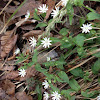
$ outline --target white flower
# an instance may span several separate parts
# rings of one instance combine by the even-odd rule
[[[52,100],[60,100],[61,98],[61,94],[58,94],[58,91],[54,91],[56,92],[53,92],[53,94],[51,94],[52,98]]]
[[[25,20],[27,20],[30,16],[30,12],[28,10],[27,13],[25,16]]]
[[[39,6],[38,8],[40,13],[46,13],[47,9],[48,11],[48,6],[45,5],[47,4],[43,4],[43,7]]]
[[[42,81],[42,85],[44,85],[44,87],[46,90],[49,86],[49,84],[45,79],[43,83]]]
[[[45,39],[40,41],[43,42],[40,44],[43,44],[43,47],[47,48],[46,47],[50,48],[48,47],[53,44],[49,43],[53,41],[49,40],[51,39],[46,37],[42,39]]]
[[[47,57],[47,61],[50,61],[50,57]]]
[[[44,100],[48,100],[49,98],[49,94],[46,92],[45,91],[43,95],[44,97],[43,96]]]
[[[19,72],[19,76],[20,74],[22,78],[23,77],[26,75],[26,71],[24,69],[20,69]]]
[[[67,4],[69,0],[60,0],[62,1],[62,5],[65,6],[67,5],[65,4]]]
[[[34,37],[30,37],[29,41],[31,42],[29,44],[34,48],[36,46],[36,42],[37,42],[35,38]]]
[[[97,100],[100,100],[100,93],[98,97],[97,95]]]
[[[20,53],[20,49],[18,48],[17,48],[14,53],[16,55]]]
[[[92,28],[91,24],[86,23],[88,24],[87,25],[85,24],[84,23],[82,28],[81,26],[82,32],[82,33],[86,33],[90,32],[90,31]]]
[[[59,8],[55,8],[55,11],[53,8],[53,13],[52,11],[51,16],[53,16],[54,19],[59,13]]]

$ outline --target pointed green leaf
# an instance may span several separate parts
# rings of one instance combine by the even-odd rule
[[[98,59],[94,64],[92,68],[93,73],[97,74],[100,70],[100,59]]]
[[[36,25],[36,28],[40,27],[41,28],[47,26],[47,24],[45,23],[40,23]]]
[[[80,90],[80,86],[79,85],[75,79],[73,79],[69,81],[69,86],[74,90],[77,92]]]
[[[93,12],[91,12],[87,14],[87,20],[91,20],[98,19],[100,20],[100,14]]]
[[[67,75],[64,71],[60,71],[58,74],[58,76],[64,81],[62,82],[66,82],[69,83],[69,79]]]

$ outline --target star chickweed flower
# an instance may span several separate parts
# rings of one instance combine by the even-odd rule
[[[23,77],[26,75],[26,71],[24,69],[20,69],[19,72],[19,76],[20,74],[22,78]]]
[[[50,48],[48,47],[53,44],[49,43],[53,41],[49,40],[51,39],[46,37],[42,39],[45,39],[40,41],[43,42],[40,44],[43,44],[43,47],[47,48],[46,47]]]
[[[47,57],[47,61],[50,61],[50,57]]]
[[[27,13],[25,16],[25,20],[27,20],[30,16],[30,12],[28,10]]]
[[[61,94],[58,93],[58,91],[55,91],[55,93],[54,91],[52,95],[51,93],[52,99],[53,100],[60,100],[61,98]]]
[[[83,27],[81,27],[82,31],[82,33],[86,33],[90,32],[90,31],[92,28],[91,24],[90,24],[86,23],[88,24],[83,24]]]
[[[100,93],[98,97],[97,95],[97,100],[100,100]]]
[[[20,53],[20,49],[18,48],[17,48],[14,53],[16,55]]]
[[[44,87],[46,90],[49,86],[49,82],[48,84],[47,80],[44,80],[44,82],[42,82],[42,85],[44,85]]]
[[[34,48],[36,46],[36,42],[37,42],[35,38],[34,37],[30,37],[29,41],[31,42],[29,44]]]
[[[49,94],[46,92],[44,92],[43,96],[44,100],[48,100],[49,98]]]
[[[52,11],[51,16],[53,16],[54,19],[59,13],[59,8],[55,8],[55,11],[53,8],[53,13]]]
[[[67,5],[65,4],[67,4],[69,0],[60,0],[62,1],[62,5],[65,6]]]
[[[46,13],[47,9],[48,11],[48,6],[45,5],[47,4],[43,4],[43,7],[41,6],[38,7],[40,13]]]

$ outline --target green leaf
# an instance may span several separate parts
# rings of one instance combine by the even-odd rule
[[[53,74],[49,74],[49,73],[45,71],[45,72],[42,73],[47,77],[48,80],[53,80],[51,79],[55,80],[55,76]]]
[[[45,23],[40,23],[36,25],[36,28],[40,27],[41,28],[47,26],[47,24]]]
[[[64,81],[62,82],[66,82],[69,83],[69,79],[67,75],[64,71],[60,71],[58,74],[58,76]]]
[[[34,50],[34,54],[32,58],[32,64],[35,64],[37,61],[37,57],[38,53],[37,50]]]
[[[71,26],[72,24],[73,17],[74,15],[73,16],[74,10],[72,4],[68,3],[66,7],[67,7],[67,13],[69,17],[69,22]]]
[[[74,90],[77,92],[80,90],[80,86],[79,85],[75,79],[73,79],[69,81],[69,86]]]
[[[77,52],[80,57],[82,55],[83,57],[84,52],[84,48],[82,47],[77,47]]]
[[[40,65],[41,64],[36,64],[35,67],[36,70],[43,73],[47,72],[47,69],[42,68]]]
[[[54,84],[49,83],[51,84],[49,84],[53,91],[57,91],[60,92],[60,90],[56,87],[52,85]]]
[[[46,15],[46,13],[41,13],[41,15],[44,19]]]
[[[85,0],[74,0],[75,7],[76,6],[82,6],[84,1]]]
[[[37,94],[38,92],[38,100],[42,100],[42,96],[41,89],[39,86],[40,85],[37,85],[35,90],[36,92]]]
[[[91,78],[89,77],[90,73],[87,71],[86,71],[83,78],[84,81],[91,81]]]
[[[46,67],[53,66],[58,66],[62,65],[66,63],[65,61],[51,61],[43,63]]]
[[[75,68],[77,69],[73,69],[73,70],[69,72],[75,76],[83,77],[84,73],[81,68]]]
[[[84,91],[86,92],[82,91],[81,92],[82,96],[89,98],[93,96],[95,93],[95,91],[91,91],[91,92],[88,90]]]
[[[73,38],[73,40],[76,44],[77,46],[82,47],[84,43],[84,40],[87,39],[83,36],[79,34],[78,36],[77,34],[77,36]]]
[[[100,69],[100,59],[98,59],[94,64],[92,68],[92,70],[94,74],[98,74],[98,73]]]
[[[61,45],[60,48],[62,49],[66,48],[69,49],[72,45],[70,41],[69,41],[67,37],[64,37],[62,40],[64,41],[61,41]]]
[[[19,60],[15,63],[17,64],[22,62],[28,58],[29,56],[30,55],[26,55],[26,56],[22,54],[21,53],[19,57],[15,57]]]
[[[93,12],[91,12],[87,14],[87,20],[91,20],[98,19],[100,20],[100,14]]]
[[[62,40],[55,37],[51,37],[50,39],[52,40],[52,43],[61,42]]]
[[[87,1],[95,1],[100,2],[100,0],[84,0]]]
[[[79,21],[80,26],[82,26],[83,23],[84,25],[85,19],[81,18],[80,18]]]
[[[36,8],[35,10],[33,18],[36,20],[40,20],[39,21],[41,20],[37,14],[38,10]]]
[[[59,82],[63,82],[60,78],[56,76],[55,79]]]
[[[69,99],[67,100],[72,100],[71,97],[70,93],[76,92],[75,91],[71,89],[66,89],[68,90],[63,90],[61,91],[61,95],[63,95],[67,98]]]
[[[64,36],[66,36],[68,33],[68,29],[64,28],[62,28],[59,33]]]

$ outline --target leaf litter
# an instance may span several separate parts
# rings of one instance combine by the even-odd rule
[[[33,36],[37,39],[39,39],[41,36],[45,31],[45,30],[41,28],[35,29],[36,24],[37,26],[37,21],[33,20],[33,13],[35,9],[42,5],[43,0],[27,0],[27,1],[21,8],[13,17],[11,20],[13,23],[8,24],[6,31],[1,35],[0,36],[0,61],[4,61],[2,62],[0,62],[0,71],[0,100],[37,100],[38,97],[37,97],[36,93],[40,94],[39,93],[35,88],[40,88],[40,87],[37,85],[41,83],[37,82],[31,84],[35,86],[30,86],[31,90],[27,91],[27,80],[31,78],[33,78],[33,82],[36,79],[40,80],[42,82],[46,77],[41,73],[37,71],[36,72],[35,65],[28,65],[29,67],[30,68],[26,69],[26,73],[27,73],[25,77],[20,77],[18,73],[19,72],[18,69],[19,68],[22,66],[24,66],[23,63],[28,63],[32,60],[30,59],[33,54],[34,53],[29,50],[30,48],[30,46],[28,46],[28,39]],[[62,52],[63,53],[67,52],[67,49],[61,51],[59,47],[56,48],[56,52],[53,50],[52,50],[48,53],[44,51],[38,55],[38,60],[39,64],[47,62],[46,61],[48,56],[54,61],[56,60],[54,59],[59,59],[59,54],[60,56]],[[25,56],[28,54],[29,56],[28,58],[21,62],[16,65],[15,60],[16,62],[16,58],[15,57],[10,60],[12,60],[12,64],[11,65],[7,63],[9,58],[13,56],[14,55],[14,51],[16,47],[16,46],[20,48],[21,52],[24,52]],[[95,84],[94,83],[93,87],[90,85],[93,83],[89,82],[88,85],[85,84],[83,79],[78,80],[78,82],[81,86],[82,89],[87,90],[88,88],[91,89],[91,92],[97,85],[97,90],[99,86],[97,83],[97,80],[94,79],[98,76],[96,76],[92,79]],[[44,22],[49,19],[49,17],[51,13],[55,6],[56,2],[53,0],[46,0],[46,4],[48,5],[48,10],[45,17]],[[6,13],[10,15],[10,14],[14,13],[14,12],[19,5],[23,0],[19,0],[16,4],[13,0],[12,2],[5,10]],[[73,62],[76,63],[76,66],[80,64],[76,62],[80,61],[79,60],[79,56],[73,55],[68,58],[66,59],[69,60],[69,61],[73,59],[77,61]],[[24,17],[27,11],[29,11],[31,14],[30,19],[26,21],[24,21]],[[56,67],[58,68],[54,68],[52,64],[49,69],[49,73],[52,73],[54,69],[59,71],[59,66]],[[56,87],[57,85],[61,88],[59,89],[66,88],[66,84],[58,83],[59,84],[54,84]],[[74,63],[69,63],[68,66],[68,68],[65,68],[66,70],[71,69],[70,68],[74,69],[75,65],[72,64]],[[87,69],[90,74],[89,78],[93,78],[93,74],[91,74],[91,69],[90,71],[88,67]],[[56,29],[60,30],[59,25],[55,24]],[[16,27],[12,29],[11,30],[9,25],[15,26]],[[78,96],[81,95],[79,91],[79,95],[75,93],[70,94],[73,96],[74,94]],[[5,1],[6,0],[4,0],[2,5],[2,9],[5,5]],[[54,35],[54,37],[58,37],[54,34],[54,31],[50,33]],[[22,85],[24,85],[23,86],[22,90],[19,89]],[[98,6],[97,10],[98,12],[100,11]],[[41,89],[43,93],[44,91],[44,89],[42,88]],[[19,86],[18,91],[16,88],[18,86]],[[3,26],[0,26],[0,28],[1,30]],[[93,5],[94,4],[95,6],[95,2],[91,4]],[[92,60],[90,60],[90,63],[92,63]],[[11,5],[14,3],[16,5]],[[25,82],[25,84],[23,84],[21,83]],[[21,48],[20,45],[20,44],[22,44]],[[20,56],[20,54],[16,55],[19,56]],[[89,64],[87,63],[88,65],[86,66],[89,66]],[[60,67],[61,65],[63,69],[63,67],[61,64]],[[38,15],[40,15],[39,12]],[[1,24],[3,23],[1,22],[0,22]],[[63,27],[63,26],[64,25],[60,26]],[[57,46],[56,43],[55,46]],[[73,56],[74,56],[76,57],[74,58]],[[83,66],[82,69],[84,66],[82,63]],[[65,72],[67,73],[69,71]],[[68,89],[70,88],[68,87],[67,87]],[[52,57],[53,54],[53,59]],[[1,10],[1,6],[0,8]],[[42,61],[41,59],[42,57]]]

